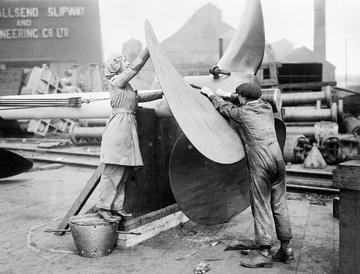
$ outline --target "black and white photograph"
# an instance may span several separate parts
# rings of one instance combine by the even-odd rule
[[[94,273],[147,274],[188,274],[286,273],[345,274],[360,273],[360,70],[357,66],[360,61],[360,0],[0,0],[0,274]]]

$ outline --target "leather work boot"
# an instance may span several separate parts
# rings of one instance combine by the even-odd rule
[[[132,214],[127,212],[124,210],[112,210],[112,213],[115,215],[128,218],[132,217]]]
[[[243,266],[251,268],[261,268],[259,267],[271,268],[273,265],[273,260],[271,256],[268,252],[257,251],[255,254],[252,254],[247,257],[242,259],[241,264]]]
[[[119,222],[121,221],[121,217],[117,216],[114,216],[112,215],[110,210],[106,210],[106,209],[99,208],[98,211],[98,213],[102,219],[103,218],[105,221],[110,222]]]
[[[287,264],[294,260],[294,253],[292,248],[290,247],[286,247],[288,248],[279,248],[278,252],[273,256],[273,261],[278,262],[283,262]]]

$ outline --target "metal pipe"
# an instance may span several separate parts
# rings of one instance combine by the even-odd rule
[[[338,113],[338,109],[336,103],[333,103],[331,108],[327,109],[316,109],[312,107],[287,107],[283,108],[284,110],[284,121],[287,122],[298,122],[321,121],[337,121]]]
[[[70,138],[72,142],[76,144],[79,143],[80,139],[101,139],[102,137],[103,132],[105,131],[105,127],[82,127],[74,126],[70,131]]]
[[[355,134],[353,135],[359,136],[360,134],[360,120],[355,117],[351,115],[346,115],[344,118],[344,125],[346,129],[347,132],[350,133]]]
[[[313,127],[314,126],[316,122],[286,122],[286,126],[289,127],[298,127],[309,126]]]
[[[93,127],[106,126],[108,119],[79,119],[79,125],[82,127]]]
[[[269,102],[272,105],[274,112],[280,112],[282,105],[282,95],[280,89],[273,88],[271,89],[262,89],[262,94],[261,98],[265,101]]]
[[[297,134],[297,135],[301,134],[307,137],[314,138],[315,138],[316,141],[320,141],[325,138],[332,136],[337,136],[339,127],[337,123],[335,122],[331,122],[323,121],[321,122],[317,122],[312,126],[288,126],[287,129],[287,134]]]
[[[286,130],[287,134],[294,135],[303,135],[307,137],[314,137],[315,135],[315,127],[313,126],[288,126]]]
[[[331,106],[332,102],[331,101],[331,89],[327,87],[325,91],[311,92],[302,92],[282,93],[281,96],[283,106],[295,106],[305,104],[314,104],[318,101],[326,102],[327,106]]]

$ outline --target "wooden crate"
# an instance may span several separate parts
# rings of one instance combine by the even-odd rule
[[[339,273],[360,273],[360,160],[353,160],[338,165],[337,169],[333,172],[333,180],[334,186],[340,189],[340,225]]]

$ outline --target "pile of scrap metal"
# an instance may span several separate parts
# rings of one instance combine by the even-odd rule
[[[340,163],[355,154],[359,154],[360,150],[360,140],[359,136],[360,132],[360,120],[354,116],[358,113],[349,114],[343,110],[351,107],[351,103],[348,99],[344,105],[344,98],[337,97],[337,88],[328,86],[323,91],[317,91],[282,93],[283,114],[285,122],[287,126],[287,136],[284,151],[284,158],[286,162],[297,163],[303,163],[314,144],[318,147],[325,161],[331,165]]]

